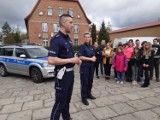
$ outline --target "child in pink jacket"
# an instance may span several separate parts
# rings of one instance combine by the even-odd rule
[[[114,58],[112,67],[116,69],[117,73],[117,84],[120,84],[118,83],[123,84],[125,73],[125,72],[127,69],[128,65],[126,56],[123,52],[123,48],[122,47],[118,47],[117,50],[117,52]]]

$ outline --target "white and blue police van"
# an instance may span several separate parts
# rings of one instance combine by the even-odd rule
[[[3,78],[4,77],[8,75],[8,73],[18,74],[28,76],[30,76],[33,82],[38,83],[39,83],[43,82],[45,78],[50,78],[54,77],[54,72],[55,66],[53,65],[49,65],[48,62],[48,50],[46,49],[42,46],[24,44],[16,44],[14,45],[8,45],[0,47],[0,74]]]

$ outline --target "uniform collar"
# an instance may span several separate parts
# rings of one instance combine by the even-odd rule
[[[86,43],[86,42],[83,43],[87,46],[88,46],[91,45]]]
[[[67,33],[67,35],[60,31],[59,32],[64,38],[68,38],[69,37]]]

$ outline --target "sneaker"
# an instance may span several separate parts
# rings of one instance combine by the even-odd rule
[[[123,81],[121,81],[120,84],[123,84]]]
[[[137,85],[137,81],[134,81],[134,85]]]
[[[121,83],[119,82],[121,81],[117,81],[117,84]]]
[[[137,85],[137,83],[134,79],[134,81],[132,81],[132,85]]]

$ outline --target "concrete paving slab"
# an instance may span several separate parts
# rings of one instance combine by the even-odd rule
[[[21,97],[17,97],[15,101],[15,103],[24,102],[28,102],[33,101],[33,96],[19,96]]]
[[[92,114],[99,120],[106,119],[110,118],[111,117],[117,116],[118,114],[108,107],[103,107],[99,108],[91,109]],[[81,118],[81,120],[82,120],[82,119]]]
[[[127,102],[129,105],[138,110],[143,110],[148,109],[154,107],[154,106],[145,102],[141,100],[137,100],[133,101]]]
[[[18,103],[14,104],[4,105],[1,111],[0,112],[2,114],[7,113],[11,113],[21,111],[22,105],[22,103]]]
[[[139,120],[131,114],[127,114],[125,115],[124,115],[112,118],[112,120]]]
[[[4,115],[0,115],[0,120],[7,120],[8,114],[2,114]]]
[[[83,111],[72,114],[71,116],[73,120],[97,120],[88,109],[87,111]]]
[[[125,103],[117,103],[119,104],[109,105],[109,107],[113,110],[119,115],[129,113],[131,113],[135,111],[136,110],[127,104]]]
[[[0,99],[0,105],[5,105],[14,103],[15,99],[14,97],[12,98]]]
[[[43,101],[41,100],[39,100],[37,101],[25,102],[23,105],[22,110],[27,110],[38,109],[43,108]]]
[[[30,110],[26,110],[28,111],[24,111],[13,113],[9,115],[7,120],[33,120],[31,119],[32,117],[32,111]]]
[[[48,108],[39,109],[34,111],[33,112],[33,120],[45,119],[50,117],[51,113],[52,107],[50,107]]]
[[[133,113],[134,116],[139,120],[159,120],[158,117],[158,115],[149,110],[145,110],[147,111],[141,111]]]

